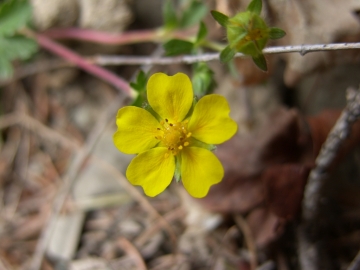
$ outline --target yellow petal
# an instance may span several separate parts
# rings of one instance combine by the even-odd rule
[[[219,144],[231,138],[235,134],[237,130],[237,126],[236,122],[229,117],[230,108],[225,98],[217,94],[213,94],[202,97],[199,101],[195,106],[193,113],[190,119],[188,129],[192,134],[193,137],[203,142],[210,144]]]
[[[155,146],[160,141],[154,138],[157,134],[157,128],[160,128],[160,124],[153,115],[144,109],[132,106],[127,106],[120,109],[117,114],[116,122],[118,129],[113,136],[114,143],[117,148],[122,152],[129,154],[136,154],[147,150]]]
[[[193,99],[193,94],[192,85],[190,80],[188,76],[182,73],[178,73],[173,76],[168,76],[163,73],[156,73],[151,76],[147,84],[147,94],[148,100],[150,105],[159,116],[164,119],[167,119],[171,122],[179,122],[183,120],[187,114],[192,105]]]
[[[147,196],[153,197],[164,191],[169,184],[170,184],[175,172],[175,159],[173,155],[168,153],[167,148],[163,147],[156,147],[156,148],[149,150],[145,152],[141,153],[132,160],[127,170],[126,175],[130,183],[134,185],[139,185],[143,187],[144,191]]]
[[[189,147],[184,149],[181,153],[181,176],[183,184],[188,193],[194,197],[199,198],[206,196],[209,190],[210,186],[220,182],[224,175],[224,171],[221,163],[213,153],[205,149],[196,147]]]

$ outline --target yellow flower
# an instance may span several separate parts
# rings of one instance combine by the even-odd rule
[[[231,138],[237,130],[237,125],[229,116],[229,105],[224,97],[215,94],[203,96],[194,107],[192,114],[188,115],[193,103],[193,93],[191,81],[187,75],[181,73],[171,76],[161,73],[156,73],[150,77],[147,86],[147,96],[149,104],[156,113],[156,117],[147,110],[132,106],[123,107],[118,111],[116,122],[118,129],[113,137],[116,147],[121,151],[127,154],[138,154],[131,162],[127,170],[126,175],[131,184],[142,186],[146,195],[153,197],[164,191],[171,182],[175,174],[175,170],[179,172],[185,189],[194,197],[200,198],[206,196],[211,186],[221,181],[225,172],[220,162],[212,152],[203,147],[208,144],[219,144]]]

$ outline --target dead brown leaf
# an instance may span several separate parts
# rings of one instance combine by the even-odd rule
[[[275,165],[266,169],[262,176],[266,200],[270,211],[274,213],[277,216],[284,219],[289,220],[298,214],[301,207],[301,203],[305,186],[311,167],[309,166],[298,164],[284,164],[282,165]]]
[[[271,115],[257,131],[245,137],[236,136],[232,139],[218,148],[216,154],[223,163],[225,171],[225,176],[222,182],[215,186],[211,189],[208,196],[200,200],[203,204],[211,210],[228,213],[245,213],[265,201],[262,179],[262,175],[265,169],[278,164],[302,162],[311,156],[311,144],[309,136],[301,123],[300,117],[297,111],[282,109]]]

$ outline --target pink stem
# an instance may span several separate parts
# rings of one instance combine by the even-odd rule
[[[41,34],[34,34],[30,34],[35,37],[38,42],[40,46],[57,55],[75,64],[79,67],[91,74],[96,76],[111,84],[117,88],[123,91],[130,96],[132,95],[130,88],[127,82],[118,76],[111,72],[103,68],[96,65],[90,63],[80,56],[67,48],[55,42]]]
[[[130,31],[119,34],[114,34],[97,31],[83,29],[77,28],[59,28],[57,29],[51,29],[44,32],[42,34],[48,37],[56,39],[72,39],[104,44],[117,45],[136,43],[145,42],[156,42],[161,41],[162,38],[160,32],[161,30],[156,29],[148,30],[138,30]],[[167,39],[172,38],[185,38],[194,33],[194,29],[187,29],[189,30],[184,30],[172,32],[167,34]]]
[[[51,29],[42,33],[50,38],[59,39],[74,39],[99,43],[118,45],[123,44],[136,43],[140,42],[153,41],[157,36],[156,31],[152,30],[133,31],[118,35],[119,34],[113,34],[96,31],[76,28],[61,28],[57,29]]]

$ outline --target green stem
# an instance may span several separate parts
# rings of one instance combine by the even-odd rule
[[[220,52],[221,51],[226,47],[226,44],[222,44],[220,43],[207,40],[204,40],[201,45],[205,47],[213,50],[216,51]]]

